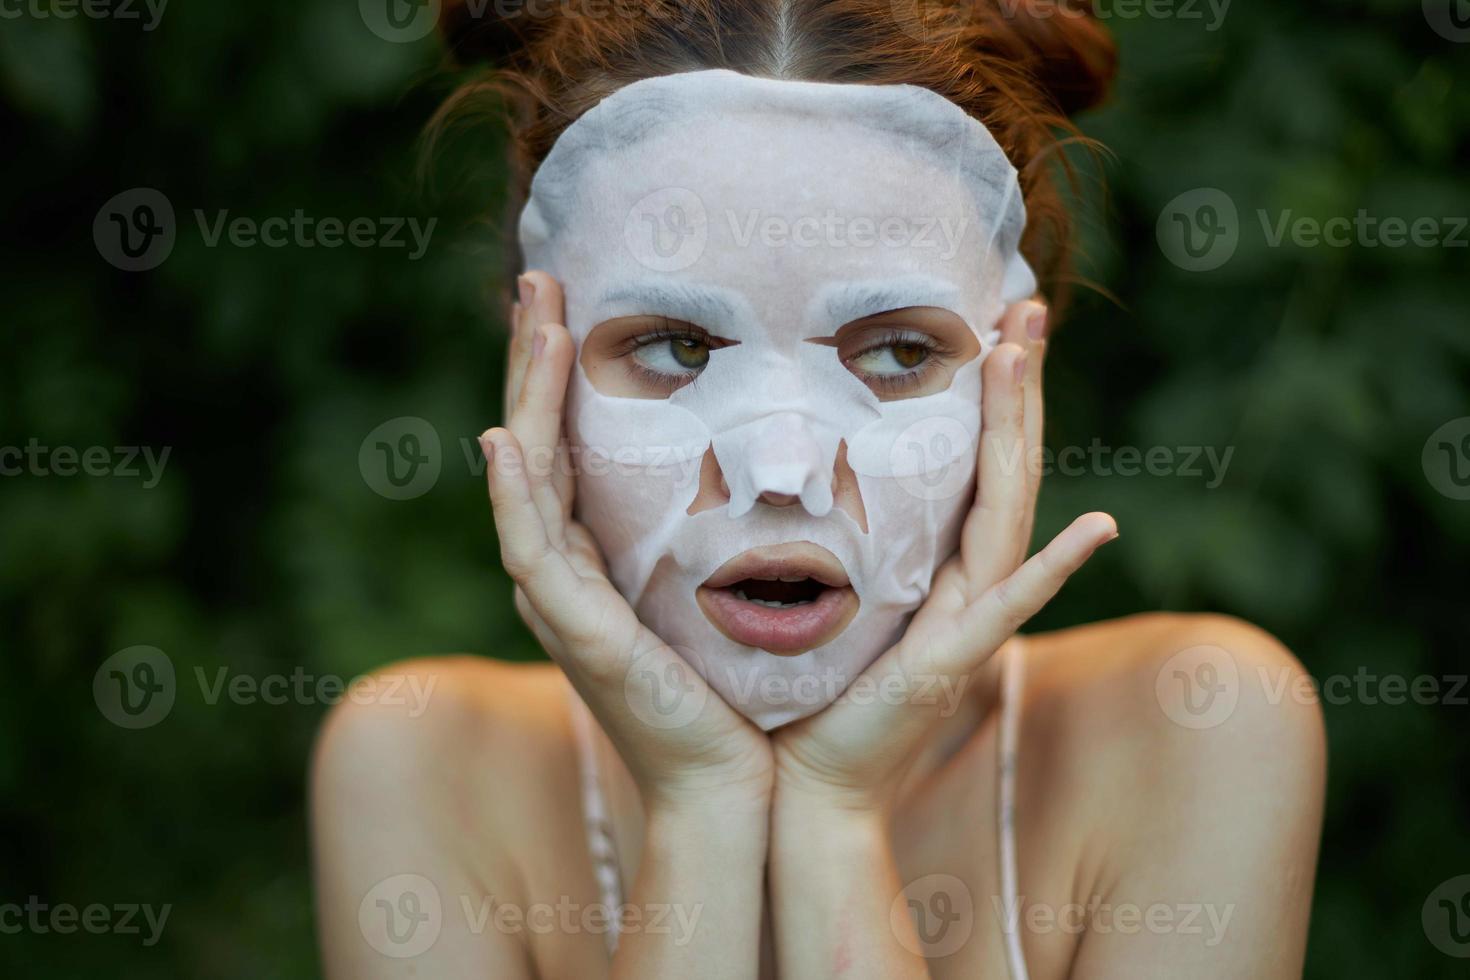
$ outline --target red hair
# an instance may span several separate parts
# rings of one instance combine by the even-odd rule
[[[1091,14],[1086,0],[517,0],[522,5],[507,11],[507,0],[445,0],[443,32],[454,56],[462,63],[486,62],[487,70],[452,94],[429,128],[431,140],[456,119],[481,112],[488,104],[509,110],[512,153],[512,207],[523,202],[530,175],[568,124],[613,91],[646,77],[720,67],[758,76],[808,81],[918,85],[942,95],[985,125],[1019,171],[1029,220],[1021,248],[1050,294],[1061,292],[1070,268],[1071,223],[1059,188],[1058,146],[1079,136],[1068,116],[1102,101],[1115,74],[1116,52],[1110,34]]]

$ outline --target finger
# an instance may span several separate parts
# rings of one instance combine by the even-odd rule
[[[509,324],[509,335],[506,364],[506,379],[503,392],[502,405],[502,420],[509,420],[519,396],[529,358],[530,350],[521,327],[524,311],[524,305],[518,300],[511,305]]]
[[[586,634],[588,625],[577,620],[575,614],[579,604],[565,600],[576,595],[583,582],[572,566],[557,549],[547,530],[541,511],[534,500],[523,454],[514,434],[503,428],[491,428],[479,438],[487,459],[487,483],[503,564],[507,572],[524,591],[531,605],[553,632],[568,639]]]
[[[1031,500],[1023,536],[1029,541],[1035,506],[1035,498],[1039,490],[1041,470],[1034,455],[1044,446],[1043,367],[1048,346],[1049,310],[1038,298],[1014,304],[1006,310],[999,325],[1002,343],[1016,343],[1027,351],[1027,363],[1025,375],[1024,417],[1028,487]]]
[[[1118,536],[1116,521],[1107,513],[1093,512],[1077,518],[1044,548],[1009,575],[985,591],[983,595],[954,620],[954,628],[929,638],[925,659],[939,671],[957,676],[975,669],[992,653],[1053,598],[1066,582],[1100,547]]]
[[[1027,504],[1025,461],[1023,376],[1025,367],[1025,351],[1009,342],[996,348],[983,364],[982,425],[978,451],[976,500],[962,530],[961,555],[967,579],[976,594],[1008,574],[1024,555],[1023,517]]]
[[[559,286],[553,277],[532,269],[516,278],[517,298],[511,309],[511,334],[508,355],[503,418],[508,421],[512,415],[517,404],[531,360],[535,328],[540,322],[560,321],[562,317]],[[552,308],[548,317],[547,306]]]
[[[1039,299],[1028,299],[1010,305],[1006,309],[997,325],[1000,335],[1000,343],[1011,343],[1028,350],[1031,344],[1044,337],[1047,308]]]
[[[564,452],[564,407],[574,344],[565,328],[556,324],[540,324],[535,330],[531,360],[519,401],[508,425],[521,447],[526,460],[532,493],[554,541],[560,548],[570,512],[571,483]]]

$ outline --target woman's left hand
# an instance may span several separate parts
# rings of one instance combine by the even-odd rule
[[[1041,364],[1045,349],[1045,306],[1029,300],[1009,307],[1001,321],[1002,342],[983,364],[982,420],[975,501],[963,526],[959,551],[936,573],[928,599],[916,613],[902,639],[855,680],[877,694],[868,698],[843,697],[823,711],[774,732],[777,808],[810,803],[885,817],[919,746],[941,715],[933,690],[958,690],[1017,629],[1046,604],[1099,546],[1117,536],[1115,521],[1104,512],[1082,515],[1030,560],[1026,560],[1040,475],[1035,457],[1042,445]]]

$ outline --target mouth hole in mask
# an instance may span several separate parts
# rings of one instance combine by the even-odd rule
[[[809,577],[798,581],[768,580],[747,578],[732,584],[729,588],[738,599],[778,608],[789,608],[814,602],[830,587]]]

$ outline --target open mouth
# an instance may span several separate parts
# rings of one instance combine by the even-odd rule
[[[711,623],[732,641],[789,657],[819,647],[833,639],[850,623],[861,603],[838,559],[826,549],[809,542],[795,543],[752,549],[727,562],[696,590],[698,604]]]

